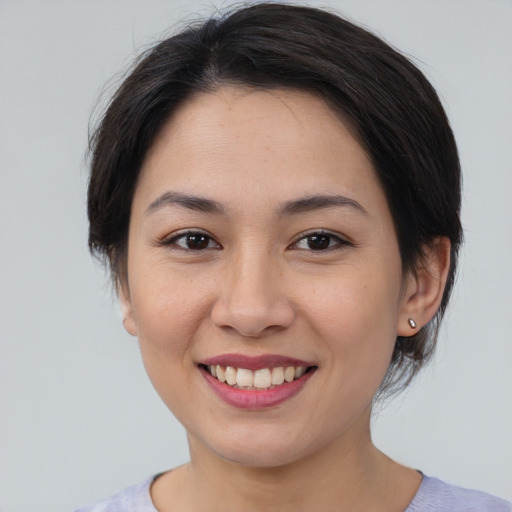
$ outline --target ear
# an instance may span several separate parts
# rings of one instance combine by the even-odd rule
[[[423,255],[418,263],[416,271],[405,278],[405,289],[400,309],[397,330],[399,336],[409,337],[415,334],[434,317],[440,306],[442,299],[450,266],[450,249],[451,245],[449,239],[445,237],[438,237],[430,244],[423,247]]]
[[[123,319],[123,324],[126,331],[133,336],[137,336],[137,331],[131,299],[128,283],[118,283],[118,289],[119,301],[122,315]]]

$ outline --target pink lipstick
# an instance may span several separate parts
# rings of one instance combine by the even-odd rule
[[[259,409],[275,406],[291,398],[299,392],[317,370],[317,366],[310,362],[284,356],[276,355],[248,356],[241,354],[225,354],[204,360],[197,366],[212,391],[225,402],[236,407],[246,409]]]

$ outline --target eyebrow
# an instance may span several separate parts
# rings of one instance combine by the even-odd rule
[[[146,215],[169,206],[180,206],[195,211],[206,213],[221,214],[225,212],[225,208],[218,202],[210,199],[180,193],[173,191],[168,191],[157,198],[148,206],[145,212]]]
[[[369,214],[361,204],[354,200],[345,196],[339,195],[313,195],[283,203],[278,210],[279,216],[288,216],[320,210],[332,207],[349,207],[366,215]],[[195,211],[203,213],[218,214],[223,214],[227,211],[222,204],[214,200],[198,196],[189,195],[174,191],[168,191],[157,198],[149,205],[145,212],[146,215],[159,210],[165,207],[180,206]]]
[[[368,215],[367,210],[359,203],[353,199],[340,195],[332,195],[315,195],[306,197],[299,199],[286,202],[280,207],[279,214],[282,216],[286,216],[320,210],[332,207],[336,207],[340,206],[345,207],[349,207],[366,215]]]

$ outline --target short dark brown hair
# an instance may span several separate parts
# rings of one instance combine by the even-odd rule
[[[124,280],[130,209],[138,176],[147,153],[164,124],[179,105],[194,94],[211,91],[228,84],[263,89],[290,88],[308,92],[322,99],[353,127],[360,143],[370,157],[386,196],[395,226],[404,272],[413,272],[421,260],[423,248],[442,235],[451,241],[451,265],[441,305],[434,319],[412,337],[398,337],[386,377],[381,387],[381,395],[402,389],[431,357],[437,339],[439,323],[447,305],[453,284],[462,232],[459,216],[461,179],[457,148],[446,114],[434,89],[419,69],[400,53],[371,33],[336,15],[320,9],[271,2],[242,7],[188,27],[176,35],[162,41],[143,54],[115,94],[90,139],[91,169],[88,193],[89,249],[109,264],[115,283]]]

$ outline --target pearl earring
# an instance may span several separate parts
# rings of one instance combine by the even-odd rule
[[[409,326],[413,329],[414,329],[418,326],[417,325],[414,319],[413,318],[409,318],[408,321]]]

